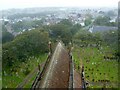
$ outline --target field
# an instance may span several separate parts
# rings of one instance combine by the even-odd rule
[[[38,57],[34,57],[28,58],[30,59],[26,61],[28,62],[24,62],[18,65],[19,64],[15,64],[18,66],[15,68],[16,72],[11,72],[10,76],[9,74],[7,74],[4,70],[4,75],[2,80],[3,82],[2,83],[2,87],[5,88],[16,88],[20,83],[24,82],[24,80],[29,74],[35,70],[35,68],[39,67],[38,66],[38,62],[40,64],[46,60],[46,58],[47,54],[43,54]],[[37,74],[37,70],[34,74],[32,74],[31,78],[29,80],[24,86],[24,88],[30,88]]]
[[[117,59],[113,58],[114,57],[113,53],[115,52],[114,49],[111,48],[106,46],[102,47],[99,48],[99,49],[95,47],[83,47],[81,48],[77,46],[75,46],[73,51],[73,55],[76,69],[80,71],[79,67],[81,67],[83,63],[84,67],[85,79],[89,84],[88,83],[88,88],[103,88],[101,87],[110,88],[116,88],[118,87],[118,83],[120,83],[120,81],[118,79],[118,63]]]

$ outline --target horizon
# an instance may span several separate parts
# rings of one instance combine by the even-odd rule
[[[73,7],[84,8],[105,8],[103,7],[110,8],[117,8],[118,6],[118,4],[119,0],[113,0],[115,1],[107,0],[101,0],[98,4],[98,1],[96,0],[88,0],[90,1],[86,0],[82,1],[84,0],[68,0],[70,1],[66,0],[67,1],[63,0],[43,0],[45,1],[41,0],[36,0],[32,1],[26,0],[18,0],[20,1],[16,0],[9,0],[11,1],[7,0],[3,0],[5,1],[1,1],[0,6],[0,10],[5,10],[14,9],[18,9],[33,8],[38,8],[53,7],[64,7],[68,8],[72,7],[75,8]]]
[[[104,7],[106,6],[102,7],[93,7],[95,6],[91,7],[82,7],[78,6],[80,7],[76,6],[48,6],[44,7],[32,7],[18,8],[12,8],[4,9],[0,9],[0,11],[14,10],[18,10],[29,9],[42,8],[75,8],[88,9],[104,9],[102,8],[111,9],[118,9],[118,7],[106,7],[108,6]]]

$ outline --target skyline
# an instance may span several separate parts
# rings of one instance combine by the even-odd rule
[[[2,0],[0,4],[0,10],[12,9],[15,8],[15,9],[18,8],[16,9],[20,8],[18,9],[26,8],[41,7],[92,7],[90,8],[95,7],[118,7],[118,4],[119,0],[102,0],[98,2],[98,0]]]

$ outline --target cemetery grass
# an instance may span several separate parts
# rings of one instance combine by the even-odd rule
[[[102,87],[111,88],[118,88],[118,83],[120,83],[120,81],[118,79],[118,61],[115,59],[110,60],[108,59],[104,59],[105,56],[109,57],[113,57],[114,56],[113,53],[115,52],[114,49],[110,48],[111,47],[104,46],[100,49],[99,49],[95,47],[83,47],[81,48],[76,46],[75,48],[74,46],[73,55],[74,59],[75,67],[78,71],[82,70],[77,68],[82,66],[82,64],[84,65],[85,79],[85,80],[90,83],[89,84],[88,88],[104,88]]]
[[[28,74],[29,76],[29,73],[37,67],[38,67],[38,62],[40,64],[46,60],[47,54],[41,54],[40,56],[36,57],[31,57],[27,60],[25,61],[27,62],[23,62],[18,64],[17,63],[16,61],[17,68],[16,66],[16,72],[9,72],[11,71],[6,68],[5,71],[6,75],[3,75],[2,78],[2,87],[5,88],[16,88],[22,81],[23,83],[23,81]],[[35,77],[37,74],[36,72],[32,77],[30,81],[29,79],[29,81],[25,86],[25,88],[30,88],[32,84],[33,80],[34,82]],[[12,74],[7,74],[10,73]]]

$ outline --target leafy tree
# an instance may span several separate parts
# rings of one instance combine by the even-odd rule
[[[117,27],[118,24],[116,20],[115,22],[111,22],[107,25]]]
[[[42,20],[34,20],[32,21],[22,21],[16,22],[13,24],[12,25],[13,30],[16,32],[22,31],[23,29],[28,30],[26,29],[37,28],[41,26],[42,26],[43,22]]]
[[[7,32],[7,28],[6,30],[4,23],[2,26],[2,43],[5,43],[13,40],[14,38],[14,37],[11,33]]]
[[[72,34],[76,33],[76,32],[80,26],[78,25],[73,26],[72,22],[71,21],[67,19],[64,19],[57,24],[53,25],[49,27],[50,35],[50,36],[53,40],[60,39],[66,44],[68,44],[72,39]]]
[[[118,46],[118,31],[116,30],[111,30],[109,31],[105,31],[102,33],[102,37],[103,41],[107,43],[109,45],[111,45],[115,47],[117,44]]]
[[[88,19],[85,19],[85,25],[87,26],[91,24],[92,22],[90,18],[86,18]]]
[[[89,12],[85,14],[85,17],[91,19],[93,18],[92,14],[90,14]]]
[[[24,22],[20,21],[18,22],[17,22],[13,24],[12,25],[13,30],[16,32],[22,31],[24,28],[25,30],[24,26]]]
[[[70,26],[72,26],[73,25],[71,21],[68,19],[64,19],[60,21],[59,24]]]
[[[7,32],[3,31],[5,32],[2,32],[2,43],[5,43],[13,40],[14,38],[14,37],[11,33]]]
[[[73,35],[77,33],[82,27],[80,24],[76,24],[72,26],[70,30],[71,30],[71,32]]]
[[[15,62],[20,61],[18,62],[22,62],[26,60],[31,56],[35,56],[40,54],[41,53],[46,53],[44,52],[48,51],[48,43],[49,37],[48,33],[42,30],[30,30],[32,31],[27,31],[20,35],[19,35],[11,42],[3,44],[3,67],[8,66],[12,66]]]
[[[35,20],[31,22],[33,24],[31,24],[33,28],[34,26],[36,28],[38,26],[42,26],[43,22],[42,20]]]
[[[80,30],[79,31],[79,32],[75,34],[73,39],[75,43],[79,45],[88,46],[90,44],[96,44],[97,46],[102,43],[100,42],[102,41],[99,33],[90,33],[89,31],[82,29]]]
[[[107,12],[107,16],[112,17],[116,16],[115,12],[112,10],[111,10]]]
[[[107,25],[108,26],[110,22],[108,21],[110,21],[110,17],[104,16],[99,16],[95,19],[94,24],[97,25]]]
[[[50,29],[52,33],[50,36],[51,38],[55,39],[59,39],[63,40],[64,43],[67,44],[71,41],[72,37],[72,35],[70,30],[68,26],[67,25],[57,24],[58,25],[54,25],[50,27]]]

